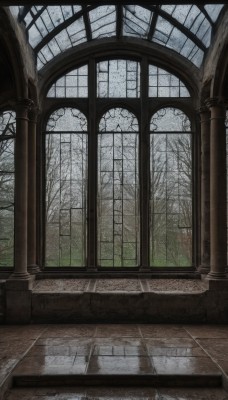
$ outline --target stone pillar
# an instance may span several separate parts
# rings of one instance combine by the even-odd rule
[[[15,152],[15,268],[13,273],[6,282],[6,323],[29,323],[31,316],[31,294],[32,280],[27,271],[27,209],[28,181],[27,177],[28,173],[28,111],[31,105],[31,101],[27,99],[21,99],[18,103],[16,109],[16,129]]]
[[[222,104],[215,98],[207,100],[207,104],[211,111],[210,152],[210,172],[211,176],[210,183],[210,226],[211,238],[210,245],[211,249],[210,256],[211,267],[210,272],[207,277],[210,279],[218,280],[226,277],[227,253],[227,239],[226,216],[227,212],[226,191],[226,141],[225,118],[225,110]]]
[[[201,248],[201,264],[199,270],[200,273],[204,274],[208,274],[210,271],[210,113],[208,107],[202,107],[199,111],[200,115],[201,129]]]
[[[15,267],[14,272],[10,277],[14,279],[29,279],[30,276],[27,271],[27,207],[28,201],[27,196],[28,190],[27,186],[28,180],[27,178],[28,172],[28,110],[31,105],[31,101],[27,99],[22,99],[17,103],[16,116],[16,130],[15,153]]]
[[[28,223],[27,227],[28,231],[28,247],[27,252],[28,272],[31,274],[35,274],[39,272],[39,268],[35,261],[37,256],[36,251],[36,189],[36,135],[37,117],[38,109],[34,107],[29,111],[28,134]]]

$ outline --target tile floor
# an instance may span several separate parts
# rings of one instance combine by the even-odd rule
[[[207,376],[209,381],[211,375],[219,376],[222,372],[228,376],[228,326],[198,325],[129,325],[40,325],[18,326],[0,326],[0,387],[11,373],[16,377],[35,376],[71,376],[75,375],[86,376],[94,375],[99,376],[141,376]],[[133,389],[104,389],[98,394],[99,388],[75,390],[64,395],[64,389],[50,389],[46,390],[42,389],[18,389],[21,397],[13,390],[7,394],[7,400],[26,399],[48,400],[53,398],[53,392],[55,400],[80,399],[154,399],[158,400],[165,399],[203,399],[228,400],[228,396],[222,389],[198,390],[191,389],[188,395],[180,389]]]

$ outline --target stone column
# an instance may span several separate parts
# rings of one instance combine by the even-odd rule
[[[227,212],[226,191],[226,141],[225,118],[225,110],[222,104],[215,98],[207,100],[207,104],[211,111],[211,122],[210,143],[210,172],[211,176],[210,183],[210,223],[211,241],[210,245],[211,249],[210,256],[211,267],[210,272],[207,277],[210,279],[218,280],[226,277],[227,253],[227,239],[226,216]]]
[[[13,273],[6,282],[6,323],[29,323],[31,316],[31,296],[32,280],[31,276],[27,271],[27,217],[28,195],[28,111],[31,105],[31,101],[27,99],[21,99],[18,103],[16,109],[16,129],[15,152],[15,268]]]
[[[28,190],[27,186],[28,180],[27,178],[28,170],[28,110],[31,105],[31,101],[27,99],[22,99],[17,103],[16,114],[16,130],[15,153],[15,267],[14,272],[11,276],[11,279],[29,279],[30,276],[27,271],[27,203],[28,205],[27,196]]]
[[[201,129],[201,264],[199,270],[200,273],[204,274],[208,274],[210,271],[210,113],[208,107],[202,107],[199,111],[200,115]]]
[[[28,231],[28,247],[27,252],[28,272],[31,274],[35,274],[39,272],[39,268],[35,261],[37,256],[36,251],[36,171],[36,133],[37,119],[38,109],[34,107],[29,111],[28,134],[28,223],[27,227]]]

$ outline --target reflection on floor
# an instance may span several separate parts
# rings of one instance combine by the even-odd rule
[[[144,399],[168,400],[175,399],[205,399],[228,400],[228,395],[221,387],[221,376],[228,377],[228,326],[198,325],[123,325],[79,325],[40,325],[18,326],[2,326],[0,330],[0,383],[1,387],[9,376],[14,376],[14,384],[19,386],[8,391],[5,395],[6,400],[26,399],[33,400],[102,399]],[[165,388],[165,386],[180,386],[175,388]],[[75,387],[68,389],[75,384],[84,388]],[[112,387],[120,385],[127,388]],[[142,387],[132,388],[134,384]],[[88,385],[99,386],[103,387],[88,387]],[[39,384],[47,388],[38,388]],[[37,389],[28,387],[36,385]],[[61,383],[65,388],[58,387]],[[207,389],[197,388],[198,387],[207,387]],[[150,385],[154,388],[145,388]],[[110,387],[105,389],[105,385]]]

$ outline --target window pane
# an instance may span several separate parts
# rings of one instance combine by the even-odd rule
[[[127,5],[123,7],[123,31],[124,35],[137,37],[144,38],[146,39],[148,35],[153,14],[153,13],[145,8],[141,7],[137,5]]]
[[[47,97],[71,98],[83,97],[83,98],[88,96],[88,67],[89,66],[85,65],[81,67],[73,70],[68,73],[57,80],[51,87],[48,92]]]
[[[102,118],[100,122],[98,138],[98,191],[97,198],[98,220],[98,265],[105,267],[133,267],[138,266],[139,260],[139,204],[138,193],[139,189],[138,162],[138,123],[134,115],[127,110],[120,108],[116,108],[108,111]]]
[[[84,115],[76,109],[68,108],[63,108],[54,112],[48,120],[46,136],[46,266],[76,266],[81,267],[85,265],[86,261],[86,219],[87,179],[87,121]]]
[[[187,133],[190,129],[190,122],[186,115],[181,111],[173,108],[167,108],[158,111],[151,119],[150,150],[150,179],[151,183],[150,206],[150,265],[157,267],[183,267],[192,265],[192,153],[191,134]]]
[[[168,72],[162,69],[152,65],[149,65],[149,97],[190,97],[189,91],[180,79]]]
[[[14,140],[16,129],[15,112],[11,111],[5,111],[0,113],[0,267],[12,267],[14,264]]]
[[[113,36],[116,34],[116,17],[115,6],[100,6],[89,12],[89,16],[91,25],[92,37],[93,39],[97,38]]]
[[[126,60],[110,60],[108,61],[104,61],[97,64],[97,97],[133,98],[140,97],[140,64],[134,61]]]

